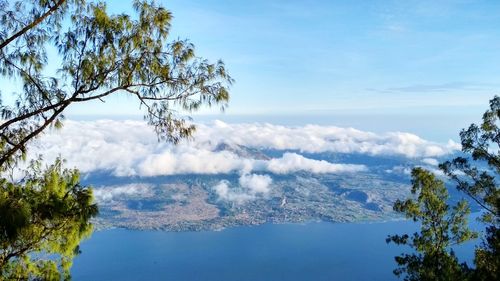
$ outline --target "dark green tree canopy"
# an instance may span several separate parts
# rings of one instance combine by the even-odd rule
[[[465,267],[460,265],[450,246],[460,244],[477,236],[468,229],[467,220],[470,211],[466,202],[462,201],[452,207],[447,204],[448,192],[443,182],[436,178],[434,174],[421,168],[415,168],[412,172],[412,187],[411,192],[416,198],[403,201],[398,200],[394,205],[394,210],[403,214],[408,218],[421,224],[420,231],[410,236],[406,234],[389,236],[386,241],[402,245],[407,245],[414,249],[415,253],[401,255],[395,258],[400,267],[393,272],[398,276],[403,276],[406,281],[429,280],[462,280],[466,277]]]
[[[60,127],[63,113],[71,104],[104,99],[110,95],[129,95],[135,97],[145,113],[144,118],[154,127],[159,139],[177,143],[180,139],[191,136],[195,128],[188,122],[181,112],[191,112],[203,106],[219,105],[223,109],[229,99],[228,86],[234,81],[227,73],[222,62],[211,63],[195,55],[194,46],[186,40],[170,40],[169,34],[172,15],[168,10],[152,1],[133,1],[135,15],[120,14],[108,15],[105,3],[80,0],[67,1],[61,0],[8,1],[0,0],[0,74],[4,81],[21,81],[22,87],[13,104],[0,103],[0,110],[3,121],[0,125],[0,166],[14,162],[26,153],[26,144],[50,125]],[[46,66],[57,64],[56,74],[48,72]],[[48,57],[47,52],[52,49],[57,50],[58,58]]]
[[[473,124],[460,132],[463,156],[458,157],[440,164],[440,168],[449,179],[456,184],[457,189],[467,195],[471,200],[481,207],[481,221],[485,225],[485,229],[481,234],[482,243],[476,247],[474,259],[474,267],[459,263],[457,259],[453,254],[451,247],[474,237],[473,233],[469,231],[466,219],[469,211],[466,202],[462,201],[451,209],[446,202],[448,197],[446,189],[442,181],[437,179],[433,174],[420,168],[415,168],[412,174],[413,184],[412,193],[418,198],[395,202],[394,210],[402,213],[421,224],[421,231],[411,237],[407,235],[390,236],[387,241],[410,246],[417,252],[396,257],[399,268],[394,271],[399,276],[405,276],[405,280],[500,280],[500,191],[498,183],[500,175],[500,97],[496,96],[490,101],[490,108],[483,114],[483,122],[479,125]]]
[[[500,97],[496,96],[490,101],[490,108],[484,113],[481,125],[473,124],[460,132],[462,151],[469,157],[458,157],[450,161],[445,162],[439,166],[448,177],[456,183],[457,189],[465,193],[482,208],[482,221],[486,226],[483,237],[482,245],[476,249],[474,262],[476,266],[474,274],[474,280],[498,280],[500,276],[500,190],[499,186],[500,174]]]
[[[97,215],[97,207],[93,202],[92,191],[88,187],[84,187],[79,184],[79,173],[75,170],[62,169],[62,160],[58,160],[54,164],[44,170],[39,161],[34,161],[26,172],[23,182],[19,183],[13,183],[5,179],[0,179],[0,280],[29,280],[33,278],[40,278],[44,280],[57,280],[70,278],[69,271],[74,255],[78,253],[78,246],[82,238],[89,236],[93,228],[89,219]]]

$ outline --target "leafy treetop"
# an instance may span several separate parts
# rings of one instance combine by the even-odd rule
[[[458,190],[463,192],[482,209],[480,218],[485,226],[485,231],[481,233],[482,243],[476,247],[474,258],[474,269],[465,264],[459,264],[451,249],[452,246],[473,238],[477,235],[469,231],[466,218],[469,212],[466,202],[462,201],[450,210],[447,201],[448,196],[443,182],[439,180],[431,173],[420,168],[415,168],[412,173],[413,185],[412,193],[417,196],[416,200],[397,201],[394,206],[395,211],[403,213],[409,218],[421,223],[421,231],[411,237],[407,235],[390,236],[387,241],[411,246],[417,253],[404,254],[395,258],[400,268],[395,270],[396,275],[405,276],[405,280],[500,280],[500,191],[498,184],[500,173],[500,123],[500,97],[496,96],[490,102],[490,108],[483,114],[483,122],[479,125],[473,124],[461,131],[460,135],[463,155],[440,164],[440,168],[448,178],[455,182]]]
[[[429,280],[463,280],[466,274],[463,266],[461,266],[450,247],[477,237],[476,233],[471,232],[468,228],[467,219],[470,212],[466,201],[461,201],[452,208],[446,203],[449,196],[446,188],[441,180],[437,179],[434,174],[421,168],[414,168],[412,172],[412,187],[411,192],[416,198],[403,201],[398,200],[394,205],[394,210],[403,214],[408,218],[421,224],[420,232],[416,232],[411,236],[406,234],[389,236],[386,241],[395,243],[399,245],[408,245],[414,249],[415,253],[403,254],[395,258],[399,266],[394,272],[398,276],[404,276],[406,281]]]
[[[5,179],[0,179],[0,280],[27,280],[37,277],[43,280],[57,280],[70,278],[69,271],[74,255],[78,253],[78,246],[82,238],[89,236],[93,228],[89,220],[97,214],[97,206],[93,202],[92,189],[79,185],[79,173],[75,170],[62,169],[62,160],[58,160],[48,168],[43,170],[39,161],[32,162],[22,183],[13,183]]]
[[[109,15],[104,2],[89,2],[82,0],[65,0],[10,1],[0,0],[0,74],[3,79],[21,81],[22,87],[13,104],[0,102],[0,112],[4,121],[0,124],[0,167],[5,168],[5,164],[15,164],[18,159],[25,157],[27,143],[49,126],[61,127],[64,111],[72,104],[103,99],[111,95],[128,95],[135,97],[145,112],[144,117],[154,128],[160,140],[175,142],[192,135],[195,128],[181,113],[194,111],[203,106],[219,105],[223,110],[229,99],[228,88],[233,80],[226,71],[223,61],[212,63],[195,55],[194,46],[186,40],[170,40],[169,34],[172,15],[168,10],[152,1],[133,0],[134,16],[125,14]],[[58,56],[48,58],[47,52],[56,48]],[[56,73],[52,75],[47,66],[58,65]]]

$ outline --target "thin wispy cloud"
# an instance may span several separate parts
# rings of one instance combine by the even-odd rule
[[[399,87],[393,87],[377,89],[378,88],[367,88],[367,90],[371,92],[382,93],[405,93],[409,94],[428,93],[441,93],[457,91],[477,92],[478,91],[484,92],[485,91],[490,91],[493,93],[500,85],[500,84],[488,83],[461,82],[460,82],[448,82],[450,83],[434,84],[418,84]]]

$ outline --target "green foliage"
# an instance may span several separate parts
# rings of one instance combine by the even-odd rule
[[[482,222],[487,225],[483,237],[483,242],[476,250],[474,262],[476,266],[474,280],[500,280],[500,191],[497,181],[500,175],[500,131],[499,127],[500,115],[500,97],[496,96],[490,102],[490,109],[484,113],[481,125],[473,124],[461,131],[460,135],[463,152],[469,155],[469,157],[458,157],[450,161],[445,162],[439,166],[449,178],[456,182],[458,189],[466,194],[475,202],[482,207]]]
[[[0,233],[0,280],[26,280],[30,279],[53,280],[70,279],[69,271],[73,258],[78,252],[78,245],[83,238],[91,234],[92,228],[90,219],[97,215],[97,207],[93,202],[92,189],[79,185],[79,174],[77,170],[62,169],[62,160],[57,160],[54,164],[43,170],[39,161],[33,162],[30,166],[21,182],[13,182],[5,178],[0,178]]]
[[[499,276],[500,259],[500,228],[493,226],[488,226],[485,231],[484,240],[481,247],[476,248],[474,261],[476,268],[473,276],[473,280],[483,281],[494,280],[498,280]]]
[[[4,175],[7,171],[26,159],[28,143],[50,127],[61,128],[64,111],[73,104],[96,100],[104,101],[109,95],[127,95],[136,99],[140,107],[144,109],[144,118],[154,127],[159,139],[175,143],[192,135],[195,128],[181,112],[190,113],[204,106],[218,105],[223,110],[229,99],[228,88],[233,82],[221,61],[212,63],[195,55],[194,46],[186,40],[172,40],[169,36],[172,14],[154,1],[142,0],[131,1],[134,9],[134,15],[108,13],[104,2],[79,0],[46,0],[14,1],[0,0],[0,79],[3,83],[16,83],[21,85],[19,92],[2,94],[12,95],[13,103],[4,103],[0,98],[0,175]],[[63,170],[60,160],[43,172],[38,162],[34,162],[22,183],[0,178],[0,279],[31,279],[56,280],[69,278],[69,268],[80,240],[91,232],[90,218],[96,215],[97,209],[93,203],[91,189],[78,185],[78,172],[74,170]],[[56,52],[49,59],[48,52]]]
[[[448,194],[442,181],[438,180],[431,173],[420,168],[414,169],[412,175],[413,182],[412,194],[417,195],[417,199],[409,199],[403,202],[398,200],[395,204],[393,209],[422,224],[420,233],[414,233],[411,238],[407,235],[397,236],[390,236],[386,241],[410,246],[417,252],[413,254],[406,254],[396,257],[396,261],[400,267],[394,271],[397,276],[404,275],[406,280],[500,280],[500,192],[497,181],[500,175],[500,130],[498,126],[500,118],[500,97],[496,96],[490,101],[490,109],[484,113],[482,125],[473,124],[460,132],[462,148],[465,157],[458,157],[440,164],[440,168],[446,176],[457,184],[457,189],[465,194],[482,208],[482,215],[480,219],[486,226],[482,234],[482,244],[476,247],[474,262],[476,268],[470,268],[465,264],[459,264],[450,247],[476,237],[467,227],[467,218],[469,211],[466,202],[462,201],[451,209],[446,203]]]
[[[0,104],[0,113],[5,121],[0,126],[0,167],[5,168],[5,164],[13,164],[25,156],[27,143],[49,126],[60,127],[64,111],[72,104],[95,100],[102,100],[111,95],[127,95],[135,98],[145,113],[144,117],[155,129],[159,139],[177,143],[180,139],[190,137],[196,128],[181,113],[194,111],[203,106],[219,105],[223,110],[229,99],[228,88],[233,81],[226,71],[223,62],[211,63],[195,55],[194,46],[186,40],[172,40],[169,36],[172,15],[168,10],[152,1],[133,1],[134,15],[121,14],[113,15],[108,13],[104,2],[76,0],[71,1],[57,0],[19,1],[15,2],[0,0],[0,75],[7,80],[22,81],[22,90],[14,104]],[[57,49],[58,58],[51,57],[52,65],[59,65],[55,74],[46,70],[48,49]]]
[[[394,206],[394,210],[403,214],[408,218],[421,224],[420,232],[414,233],[411,237],[407,235],[396,235],[387,237],[387,242],[392,242],[401,245],[408,245],[417,252],[410,254],[405,254],[394,258],[400,267],[393,272],[398,276],[405,276],[405,280],[463,280],[467,271],[465,265],[460,265],[450,246],[462,243],[477,236],[467,228],[467,218],[470,211],[465,201],[460,202],[452,208],[447,204],[448,194],[443,182],[439,180],[430,172],[420,168],[415,168],[412,172],[412,187],[411,192],[416,198],[403,201],[398,200]]]
[[[154,1],[142,0],[132,1],[134,15],[108,13],[104,2],[79,0],[46,0],[14,1],[0,0],[0,78],[3,83],[18,83],[21,87],[17,93],[1,93],[13,96],[14,103],[4,103],[0,98],[0,175],[26,159],[28,143],[50,127],[61,128],[66,108],[74,104],[95,100],[104,101],[109,95],[126,95],[136,99],[140,107],[144,109],[144,118],[154,127],[159,139],[175,143],[192,135],[195,128],[181,112],[190,113],[204,106],[219,106],[223,110],[229,100],[228,88],[233,82],[221,61],[213,63],[196,56],[193,45],[186,40],[171,39],[169,35],[172,16],[169,11]],[[63,170],[59,159],[54,165],[42,171],[39,162],[33,163],[22,183],[0,178],[0,279],[31,279],[56,280],[69,278],[69,268],[82,238],[91,233],[90,218],[96,215],[97,209],[93,203],[91,189],[78,185],[78,172],[74,170]],[[53,56],[48,57],[48,52],[56,52]]]

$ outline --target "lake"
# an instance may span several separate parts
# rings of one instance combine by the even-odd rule
[[[210,281],[239,280],[359,280],[398,280],[391,272],[396,267],[393,257],[408,249],[386,244],[385,239],[388,234],[396,234],[409,233],[416,230],[416,225],[407,221],[393,221],[377,223],[344,223],[268,224],[250,227],[237,227],[215,232],[180,232],[142,231],[118,229],[99,231],[81,245],[82,254],[75,259],[72,271],[73,280],[202,280]],[[469,243],[457,250],[457,254],[470,262],[472,257],[473,243]]]

